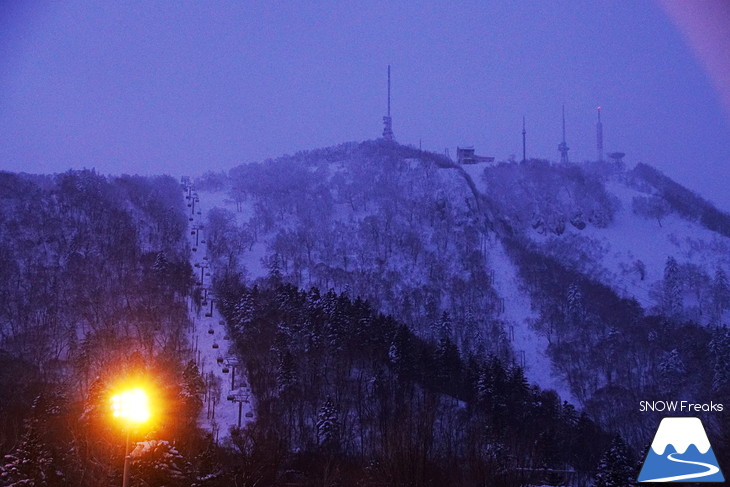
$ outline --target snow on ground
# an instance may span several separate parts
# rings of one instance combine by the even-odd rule
[[[259,278],[264,278],[270,273],[265,263],[266,261],[268,243],[265,236],[259,236],[259,240],[253,244],[251,249],[245,248],[241,253],[238,258],[248,280],[252,282]],[[206,202],[202,215],[205,216],[207,211],[215,207],[225,209],[231,212],[235,215],[236,223],[237,227],[241,228],[248,223],[254,214],[254,210],[251,205],[243,204],[239,212],[234,201],[226,192],[220,191],[198,191],[199,197]]]
[[[206,252],[205,229],[197,235],[197,247],[194,229],[200,226],[205,226],[204,216],[211,207],[204,195],[198,194],[199,200],[195,204],[194,211],[189,214],[188,236],[191,249],[191,262],[198,287],[201,291],[202,301],[197,303],[189,298],[189,314],[193,325],[190,338],[195,361],[206,383],[206,392],[199,422],[200,427],[212,432],[217,440],[224,440],[229,437],[230,428],[239,426],[240,413],[240,427],[254,420],[253,409],[253,400],[246,376],[240,361],[229,349],[231,343],[227,335],[224,321],[215,305],[216,301],[211,289],[213,270],[210,266]]]
[[[486,188],[485,187],[482,177],[487,166],[494,165],[490,163],[479,162],[481,163],[469,164],[462,164],[461,167],[471,178],[474,183],[480,192],[484,193]]]
[[[553,373],[551,360],[547,353],[548,340],[532,328],[531,323],[538,318],[532,309],[530,296],[522,287],[516,268],[507,254],[499,238],[492,236],[488,250],[488,255],[490,270],[494,270],[493,287],[505,301],[504,310],[500,318],[505,322],[505,331],[510,338],[517,362],[524,367],[526,377],[531,381],[537,383],[541,388],[554,390],[565,400],[576,403],[568,386]],[[486,163],[479,163],[460,166],[471,179],[480,193],[485,190],[482,178]]]
[[[611,287],[623,297],[633,297],[646,309],[656,306],[654,291],[662,280],[667,258],[672,255],[680,264],[691,263],[697,265],[712,278],[719,265],[728,270],[730,263],[730,239],[711,231],[696,222],[690,221],[674,213],[670,213],[659,222],[634,213],[632,207],[633,197],[649,195],[627,185],[619,176],[606,181],[606,190],[620,201],[620,208],[616,211],[614,221],[606,228],[598,228],[590,224],[582,231],[568,225],[564,236],[542,235],[530,230],[527,235],[537,242],[546,243],[552,239],[565,239],[569,237],[590,239],[590,247],[601,252],[595,261],[587,262],[583,272]],[[470,176],[481,193],[487,192],[482,176],[488,163],[462,165],[463,170]],[[639,260],[645,265],[646,273],[643,280],[635,265]],[[691,302],[693,297],[686,295],[686,303]]]
[[[636,298],[643,307],[648,308],[656,304],[650,293],[662,279],[667,258],[672,255],[680,264],[689,263],[696,264],[712,277],[719,263],[718,256],[730,252],[730,240],[694,222],[689,221],[673,213],[662,219],[661,226],[658,221],[635,214],[632,209],[632,197],[647,195],[624,185],[618,181],[609,181],[606,189],[620,200],[621,208],[616,212],[614,222],[606,228],[597,228],[591,225],[580,231],[571,227],[570,231],[590,238],[606,250],[602,258],[603,267],[608,271],[606,275],[597,277],[606,284],[610,285],[623,296]],[[632,266],[638,259],[646,265],[646,275],[644,280]]]
[[[530,297],[520,286],[521,281],[515,267],[497,236],[491,235],[487,251],[490,270],[494,271],[492,286],[505,301],[504,311],[500,317],[505,323],[505,331],[510,338],[517,363],[524,367],[526,378],[543,388],[555,390],[565,400],[576,403],[567,384],[563,383],[553,372],[551,360],[547,353],[548,343],[547,338],[537,333],[530,324],[538,317],[532,310]],[[465,174],[469,176],[481,194],[485,191],[482,175],[487,163],[461,165]],[[472,190],[465,185],[464,190],[470,194]]]
[[[531,301],[529,296],[520,286],[520,280],[515,267],[498,238],[494,238],[490,245],[489,252],[490,269],[494,270],[493,287],[510,304],[505,307],[501,318],[506,322],[506,330],[512,341],[512,346],[517,360],[524,368],[526,377],[544,389],[553,389],[565,400],[576,403],[567,385],[560,380],[553,372],[551,360],[547,353],[548,342],[546,337],[542,336],[532,328],[531,324],[537,317],[531,307]]]

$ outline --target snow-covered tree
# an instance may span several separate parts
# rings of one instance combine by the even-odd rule
[[[283,395],[288,393],[293,390],[296,385],[296,365],[293,356],[289,350],[286,350],[279,354],[279,360],[276,380],[279,394]]]
[[[106,381],[101,377],[97,376],[92,382],[88,392],[83,411],[80,419],[83,424],[93,428],[103,421],[108,414],[109,400],[110,395],[109,391],[109,387]]]
[[[440,319],[431,325],[433,335],[436,341],[439,342],[452,338],[452,324],[451,319],[448,312],[444,311]]]
[[[486,367],[481,367],[479,373],[477,380],[476,387],[476,393],[478,402],[483,404],[487,403],[494,392],[493,388],[494,386],[492,379]]]
[[[678,264],[674,257],[669,256],[666,262],[664,271],[663,290],[662,298],[663,300],[663,308],[664,312],[671,316],[675,316],[682,310],[682,301],[680,275]]]
[[[396,368],[401,359],[401,355],[397,345],[395,342],[392,342],[389,347],[388,354],[388,359],[391,365],[392,365]]]
[[[674,349],[666,354],[658,366],[660,373],[666,375],[685,374],[685,367],[683,362],[677,349]]]
[[[218,449],[211,433],[208,433],[205,439],[206,443],[206,447],[197,455],[195,463],[197,467],[197,474],[195,480],[192,484],[192,487],[216,487],[222,485],[224,479],[222,479],[224,470],[218,457]]]
[[[205,384],[197,366],[194,361],[190,360],[187,364],[183,372],[182,381],[180,385],[179,399],[180,399],[185,412],[185,417],[190,421],[194,423],[199,412],[203,406],[203,402],[201,397],[205,390]]]
[[[459,378],[460,367],[461,365],[459,352],[457,347],[447,335],[438,342],[435,356],[436,368],[436,376],[441,386],[448,390],[457,385],[455,379]]]
[[[681,357],[677,349],[673,349],[672,351],[664,354],[664,356],[658,365],[659,377],[663,390],[667,392],[675,390],[679,383],[686,374],[686,369]]]
[[[404,326],[399,326],[391,343],[388,350],[388,354],[389,362],[395,372],[402,378],[410,378],[415,370],[415,361],[413,347],[409,330]]]
[[[254,313],[254,306],[253,299],[250,292],[244,291],[236,303],[235,303],[232,316],[231,325],[235,333],[240,334],[246,331],[252,322]]]
[[[726,274],[722,268],[718,268],[715,273],[712,285],[712,295],[716,316],[720,318],[723,312],[730,307],[730,285]]]
[[[711,340],[709,344],[709,349],[711,354],[714,359],[714,368],[712,388],[714,392],[727,391],[730,384],[730,331],[726,325],[715,329]]]
[[[190,467],[188,463],[175,446],[164,440],[148,440],[137,443],[129,455],[132,460],[133,474],[144,480],[145,484],[151,487],[182,487],[190,484],[188,480],[188,474]]]
[[[336,449],[339,444],[339,412],[331,397],[328,397],[325,403],[320,408],[318,412],[318,419],[316,425],[319,444],[323,447],[329,449]]]
[[[585,317],[585,310],[584,306],[583,295],[578,284],[574,282],[569,287],[567,293],[567,305],[569,317],[570,317],[574,324],[580,324]]]
[[[594,478],[594,487],[628,487],[635,486],[636,473],[631,453],[628,447],[622,438],[617,435],[613,440],[609,448],[604,454],[600,460],[597,472]]]
[[[169,269],[170,264],[167,257],[165,252],[161,250],[156,256],[155,261],[153,265],[153,269],[159,276],[164,277]]]
[[[48,411],[46,402],[43,397],[39,395],[32,405],[30,418],[26,422],[25,431],[19,444],[11,454],[5,456],[3,464],[0,468],[0,485],[7,487],[50,487],[67,485],[64,474],[59,468],[56,456],[46,440]]]
[[[633,198],[632,203],[632,208],[635,213],[652,219],[656,219],[660,227],[662,227],[662,219],[670,213],[671,209],[669,205],[665,199],[658,196],[644,197],[638,196]]]

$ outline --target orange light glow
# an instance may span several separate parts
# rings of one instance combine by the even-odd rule
[[[143,388],[135,388],[120,393],[111,397],[111,405],[113,416],[124,420],[131,423],[143,423],[149,420],[151,416],[149,404],[149,399]]]

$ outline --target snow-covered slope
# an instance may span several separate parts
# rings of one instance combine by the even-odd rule
[[[596,276],[624,296],[636,298],[646,309],[658,304],[651,291],[658,292],[668,257],[675,257],[680,264],[692,264],[711,277],[717,268],[727,268],[730,249],[730,239],[709,230],[697,222],[688,220],[674,213],[670,213],[660,221],[636,214],[632,209],[632,199],[647,195],[631,187],[616,178],[607,184],[607,190],[621,202],[616,212],[614,222],[606,228],[586,227],[584,236],[590,239],[594,247],[602,249],[600,263],[605,272]],[[688,304],[698,305],[697,299],[688,288],[684,298]],[[637,270],[636,262],[642,262],[646,269],[643,275]],[[576,228],[569,228],[572,234],[581,233]]]
[[[597,176],[614,205],[612,219],[606,224],[597,225],[589,223],[582,229],[565,221],[563,233],[557,234],[542,226],[534,228],[525,223],[522,227],[529,238],[541,247],[542,251],[584,274],[607,285],[623,297],[636,299],[644,309],[651,310],[660,304],[662,283],[668,258],[675,258],[685,279],[681,291],[687,318],[707,323],[712,319],[709,310],[709,284],[718,269],[730,270],[730,238],[709,229],[698,220],[681,215],[669,205],[660,218],[652,218],[636,211],[634,199],[654,198],[664,201],[659,191],[631,171],[614,171],[613,174]],[[575,208],[577,200],[568,187],[548,187],[540,188],[552,191],[553,195],[531,194],[533,211],[543,220],[548,220],[551,213],[560,213],[566,206]],[[490,164],[475,164],[463,167],[481,193],[488,196],[528,185],[523,179],[509,180],[498,180],[499,186],[488,186],[484,171],[495,171]],[[585,166],[584,173],[592,177],[591,166]],[[521,223],[512,221],[519,228]]]
[[[196,285],[201,292],[189,299],[189,312],[192,325],[190,341],[193,346],[194,359],[206,384],[206,391],[204,405],[199,421],[200,426],[213,433],[216,440],[223,440],[227,438],[232,427],[241,427],[254,420],[253,411],[253,399],[242,362],[230,349],[230,342],[224,322],[217,309],[211,281],[214,269],[207,255],[207,241],[205,237],[205,223],[203,215],[212,207],[205,196],[192,192],[190,201],[196,197],[195,206],[191,206],[188,237],[191,249],[191,262],[196,279]]]
[[[593,395],[618,383],[651,383],[646,371],[663,370],[665,358],[677,353],[670,341],[652,342],[660,331],[644,316],[656,313],[705,325],[720,321],[730,302],[718,292],[718,272],[730,268],[730,239],[707,228],[707,221],[690,217],[666,191],[679,185],[659,187],[645,176],[652,170],[630,171],[605,164],[553,164],[546,161],[458,166],[443,157],[378,140],[317,150],[232,169],[224,188],[200,193],[218,211],[207,215],[215,220],[216,260],[242,274],[249,285],[275,271],[297,287],[342,291],[368,299],[374,307],[406,323],[420,335],[430,339],[444,310],[450,317],[452,338],[463,354],[480,351],[523,366],[530,381],[559,392],[563,398],[587,404]],[[631,366],[621,368],[616,360],[614,349],[640,343],[655,350],[655,359],[644,359],[639,352]],[[678,309],[666,310],[668,289],[678,293]],[[669,285],[665,277],[670,260],[675,266]],[[652,214],[651,204],[658,204],[658,216]],[[690,205],[698,205],[699,198],[690,196]]]
[[[546,337],[542,336],[530,325],[536,318],[536,314],[532,308],[530,296],[522,287],[520,280],[514,265],[507,255],[501,243],[495,239],[490,249],[490,263],[494,271],[494,285],[500,296],[506,301],[502,317],[507,327],[516,358],[525,369],[525,373],[528,378],[545,389],[552,389],[558,392],[565,400],[574,401],[568,388],[553,371],[552,364],[547,352],[549,343]]]

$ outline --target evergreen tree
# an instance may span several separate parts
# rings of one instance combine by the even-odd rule
[[[580,324],[583,320],[585,316],[585,312],[582,292],[578,284],[574,282],[569,286],[567,294],[567,300],[568,314],[574,325],[575,324]]]
[[[412,337],[409,329],[404,325],[400,325],[397,330],[389,348],[388,355],[390,363],[394,371],[398,374],[400,378],[413,379],[416,372],[416,361],[414,355],[414,346],[412,342]]]
[[[666,262],[664,273],[663,290],[663,311],[670,316],[675,316],[681,311],[682,307],[681,285],[679,271],[679,267],[677,262],[671,255]]]
[[[440,319],[434,323],[431,326],[434,337],[437,343],[444,341],[447,339],[451,339],[452,335],[452,325],[450,317],[448,312],[444,311]]]
[[[293,390],[296,385],[296,365],[293,356],[289,350],[286,350],[279,354],[279,361],[277,374],[276,378],[278,391],[280,395],[284,395]]]
[[[213,438],[212,434],[207,434],[205,439],[206,441],[206,448],[196,457],[197,473],[196,481],[192,485],[192,487],[211,487],[221,485],[221,479],[223,470],[217,455],[217,448]]]
[[[527,412],[530,401],[530,385],[524,373],[524,369],[518,366],[514,366],[509,369],[508,374],[509,400],[511,405],[511,409],[516,415],[522,412]],[[545,402],[540,403],[545,404]]]
[[[281,258],[278,254],[274,254],[269,258],[268,265],[268,275],[267,277],[272,287],[276,287],[282,284],[283,280],[283,275],[281,271]]]
[[[319,444],[326,449],[337,449],[339,442],[339,425],[338,410],[334,404],[332,398],[328,397],[324,405],[319,409],[318,418],[316,425]]]
[[[244,291],[234,305],[230,323],[234,333],[240,335],[247,331],[253,320],[255,308],[252,296],[250,292]]]
[[[438,342],[435,359],[436,365],[436,377],[439,385],[452,394],[456,393],[459,385],[461,362],[458,349],[447,335]]]
[[[583,412],[578,419],[575,426],[567,440],[569,444],[568,451],[568,457],[569,463],[579,471],[587,472],[594,468],[602,455],[604,440],[601,429]]]
[[[153,265],[153,269],[159,276],[164,278],[166,275],[170,266],[170,264],[164,251],[160,251],[156,256],[155,261]]]
[[[82,424],[93,429],[101,423],[105,423],[104,419],[108,416],[109,387],[105,380],[98,376],[92,381],[85,403],[85,406],[80,419]]]
[[[507,372],[497,357],[491,356],[482,368],[477,386],[477,396],[480,404],[485,408],[485,412],[489,413],[489,420],[499,429],[503,428],[511,413],[508,402],[508,397]]]
[[[725,326],[715,328],[709,345],[709,349],[714,361],[714,369],[712,387],[714,392],[728,392],[728,387],[730,384],[730,330]]]
[[[628,487],[635,486],[636,473],[633,459],[628,447],[622,438],[617,435],[612,442],[609,448],[604,454],[599,462],[598,470],[594,478],[594,487]]]
[[[164,440],[149,440],[137,443],[130,455],[135,475],[144,480],[145,485],[152,487],[181,487],[189,485],[188,474],[190,467],[188,463],[175,446]]]
[[[4,465],[0,466],[0,484],[7,487],[44,487],[63,486],[67,484],[64,475],[57,464],[56,457],[46,440],[48,411],[43,396],[38,396],[32,405],[30,417],[26,422],[25,431],[17,448],[10,454],[5,456]]]
[[[491,375],[487,366],[483,365],[480,369],[476,386],[476,395],[478,403],[483,404],[487,404],[494,392],[494,384]]]
[[[331,351],[342,351],[347,338],[348,328],[348,320],[350,304],[349,298],[345,294],[337,295],[331,289],[325,296],[323,301],[326,318],[324,326],[324,338]]]
[[[664,391],[671,392],[677,388],[679,381],[685,376],[686,370],[685,366],[677,349],[674,349],[670,352],[666,353],[658,365],[660,380]]]
[[[183,371],[182,381],[180,389],[179,395],[185,415],[189,422],[195,422],[199,413],[203,406],[203,402],[201,396],[205,390],[205,384],[197,366],[194,361],[190,360]]]
[[[712,285],[712,294],[715,311],[717,318],[721,317],[723,312],[730,307],[730,284],[728,284],[728,280],[726,274],[722,268],[717,268]]]

